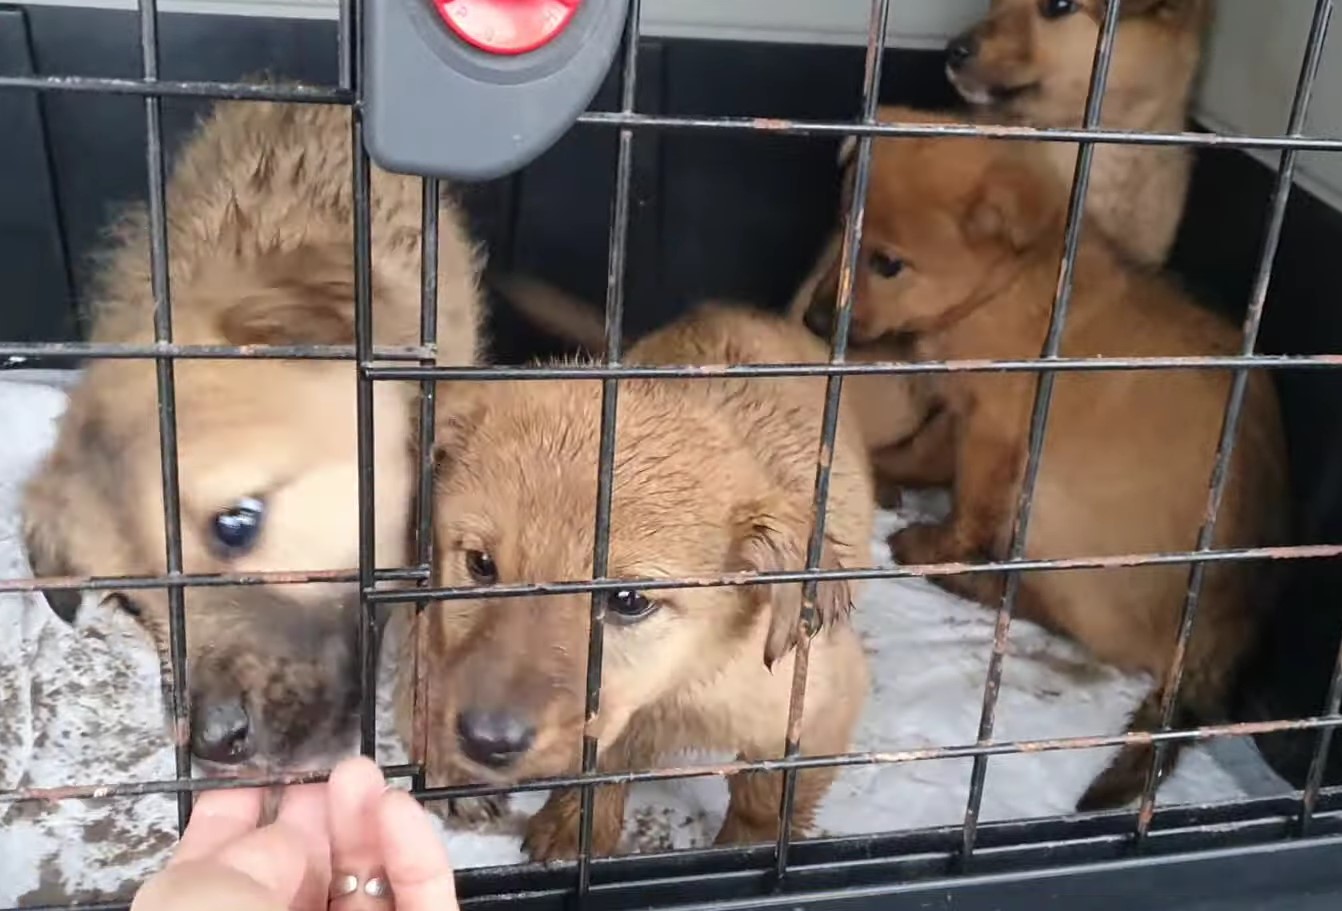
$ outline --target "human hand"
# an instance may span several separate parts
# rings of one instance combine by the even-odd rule
[[[363,757],[338,763],[328,784],[286,788],[274,823],[257,828],[263,793],[256,790],[211,791],[201,796],[177,851],[163,870],[146,882],[136,895],[131,911],[326,911],[450,911],[457,907],[452,870],[424,809],[405,792],[389,790],[375,764]]]

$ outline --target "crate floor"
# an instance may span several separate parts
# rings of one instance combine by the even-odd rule
[[[87,608],[73,631],[54,619],[39,596],[0,595],[0,788],[71,785],[172,778],[173,767],[163,721],[157,658],[129,619]],[[854,615],[870,654],[875,685],[854,748],[890,750],[974,742],[993,627],[992,614],[921,581],[897,580],[867,584]],[[174,839],[175,809],[171,797],[161,796],[0,805],[0,905],[61,903],[130,894],[137,882],[162,863]],[[1076,648],[1025,622],[1013,624],[998,713],[997,736],[1005,740],[1116,733],[1148,683],[1096,665]],[[964,815],[970,760],[938,760],[844,770],[822,807],[818,824],[828,834],[855,834],[958,823]],[[51,442],[69,376],[34,372],[0,376],[0,575],[30,576],[18,533],[17,502],[22,482]],[[1112,750],[994,757],[989,765],[982,819],[999,820],[1066,813]],[[726,808],[726,786],[719,778],[644,785],[635,789],[626,832],[629,851],[709,844]],[[1204,803],[1286,790],[1243,741],[1192,749],[1161,792],[1162,803]],[[518,863],[520,825],[545,795],[514,797],[512,814],[489,831],[442,830],[455,861],[461,867]],[[904,520],[884,513],[873,543],[873,562],[889,564],[884,537]],[[380,747],[384,761],[401,761],[401,747],[388,736]],[[381,729],[388,730],[384,685]]]

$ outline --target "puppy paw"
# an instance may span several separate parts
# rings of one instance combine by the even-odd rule
[[[547,862],[576,859],[580,848],[580,799],[577,793],[553,796],[527,823],[523,840],[523,849],[534,861]],[[621,833],[620,825],[612,825],[599,808],[593,820],[592,837],[592,856],[606,856],[614,853],[618,847]]]
[[[527,823],[523,840],[523,849],[533,860],[544,862],[573,859],[577,857],[579,849],[579,804],[577,800],[558,800],[552,797]]]
[[[959,561],[969,556],[948,528],[940,525],[911,525],[892,534],[887,540],[893,557],[900,565],[928,564]]]
[[[508,813],[509,802],[506,794],[486,797],[453,799],[439,802],[439,806],[443,807],[445,819],[470,825],[478,825],[494,822]]]

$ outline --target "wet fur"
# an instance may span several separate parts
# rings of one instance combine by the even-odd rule
[[[702,577],[731,572],[799,570],[806,556],[824,382],[813,378],[629,380],[620,383],[609,577]],[[636,626],[606,620],[601,708],[592,721],[602,770],[653,768],[667,754],[686,749],[731,751],[750,760],[782,755],[801,598],[800,585],[713,587],[647,593],[667,604]],[[437,583],[471,585],[463,551],[484,550],[493,556],[501,584],[591,578],[601,392],[599,381],[485,383],[439,412],[440,468],[436,499]],[[511,780],[572,774],[580,768],[590,596],[445,602],[429,608],[430,775],[443,781]],[[819,631],[812,640],[801,747],[808,755],[846,751],[869,684],[862,647],[847,618],[855,586],[825,582],[817,596]],[[709,304],[635,345],[628,363],[701,364],[786,362],[824,357],[815,338],[778,318],[736,307]],[[874,516],[870,480],[851,422],[844,421],[835,446],[823,567],[864,566]],[[510,712],[537,725],[534,746],[505,773],[478,767],[461,753],[454,720],[463,708]],[[718,843],[768,842],[777,836],[780,775],[753,774],[730,779],[731,801]],[[578,792],[556,792],[527,826],[525,848],[537,860],[573,857],[578,849]],[[620,841],[627,787],[597,789],[592,848],[598,854],[614,853]],[[804,832],[833,777],[829,769],[801,772],[793,821]],[[397,700],[406,719],[407,694]]]
[[[927,385],[915,377],[848,376],[844,380],[842,398],[849,418],[863,437],[874,467],[878,502],[892,508],[899,505],[901,493],[897,487],[884,483],[881,465],[886,458],[902,458],[914,441],[931,439],[918,433],[927,423],[941,418],[929,396],[917,394]],[[601,309],[532,276],[513,274],[491,278],[491,287],[502,295],[510,306],[532,323],[542,327],[593,357],[604,356],[605,338]],[[852,359],[873,361],[907,359],[910,353],[907,345],[890,342],[861,347]],[[823,345],[814,345],[804,352],[816,362],[828,362],[828,349]],[[929,487],[950,482],[948,472],[946,478],[929,481]],[[805,289],[813,293],[820,276],[815,276]],[[799,323],[799,310],[791,315]]]
[[[854,321],[873,335],[910,334],[917,359],[1035,358],[1043,347],[1061,252],[1068,191],[1033,144],[954,139],[877,141],[863,250],[881,250],[907,263],[894,279],[860,273],[855,286]],[[1061,373],[1056,381],[1025,556],[1038,559],[1181,551],[1195,546],[1230,383],[1230,371],[1142,371]],[[891,537],[892,553],[905,564],[1005,558],[1025,457],[1035,382],[1028,374],[938,374],[933,390],[946,409],[953,476],[953,514],[941,525],[913,525]],[[1171,657],[1189,576],[1186,565],[1023,574],[1016,613],[1087,645],[1097,657],[1122,669],[1152,674],[1157,690],[1133,725],[1149,727]],[[1171,356],[1236,354],[1241,340],[1235,326],[1200,307],[1170,281],[1128,263],[1101,233],[1083,232],[1062,352],[1064,356]],[[1210,565],[1190,648],[1176,717],[1215,720],[1223,714],[1231,680],[1268,604],[1261,567],[1229,563]],[[1214,545],[1221,548],[1275,545],[1285,540],[1287,495],[1281,422],[1270,377],[1253,371]],[[1082,809],[1118,806],[1140,793],[1148,748],[1126,748],[1079,802]],[[1000,599],[1002,578],[975,575],[937,578],[942,586],[990,606]],[[912,457],[906,466],[887,465],[905,483],[921,482],[929,467]],[[900,119],[937,121],[936,116],[900,109],[887,114]],[[933,470],[941,471],[944,450],[932,445]]]
[[[174,341],[190,345],[354,344],[354,310],[350,122],[346,108],[246,102],[219,104],[177,153],[166,190]],[[355,373],[349,362],[194,359],[175,363],[183,571],[198,573],[352,569],[358,562]],[[188,688],[193,709],[241,694],[259,739],[257,766],[321,765],[351,746],[355,734],[357,590],[354,584],[186,589]],[[88,364],[61,421],[57,442],[24,491],[23,519],[27,548],[36,575],[156,575],[166,570],[154,362],[101,359]],[[377,345],[412,345],[418,341],[421,181],[372,170],[373,321]],[[99,266],[89,336],[93,342],[152,343],[154,310],[146,212],[135,206],[115,224]],[[375,388],[376,558],[380,566],[406,563],[413,471],[413,390],[381,383]],[[453,205],[440,205],[438,360],[446,364],[471,364],[479,351],[478,258]],[[257,546],[245,556],[226,557],[210,546],[208,531],[214,514],[243,496],[267,496],[265,523]],[[168,664],[167,597],[161,590],[114,594],[103,606],[134,612]],[[47,600],[67,620],[74,618],[78,595],[52,591]]]

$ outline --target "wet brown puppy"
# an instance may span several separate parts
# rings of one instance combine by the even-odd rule
[[[1103,0],[993,0],[987,16],[948,44],[947,76],[963,97],[976,107],[969,121],[1063,128],[1081,126],[1104,6]],[[1102,110],[1102,126],[1113,129],[1177,132],[1186,128],[1191,93],[1212,8],[1212,0],[1124,0]],[[1094,228],[1107,233],[1120,249],[1137,262],[1156,266],[1167,259],[1183,213],[1193,153],[1189,148],[1097,145],[1085,204]],[[901,462],[913,447],[925,469],[918,482],[939,486],[947,481],[951,465],[934,461],[937,452],[947,452],[946,423],[923,378],[887,376],[850,380],[851,394],[873,454],[883,502],[894,504],[898,498],[881,466],[887,461]],[[827,276],[837,268],[840,234],[838,228],[794,298],[789,312],[826,336],[832,315],[832,299],[817,297],[815,288],[828,286]],[[849,348],[849,360],[870,362],[902,359],[903,349],[884,340],[858,341]],[[1076,145],[1050,142],[1042,152],[1057,175],[1070,184],[1074,174]],[[841,147],[840,166],[849,168],[855,143],[850,140]],[[860,263],[860,268],[878,273],[888,265],[879,259]],[[893,120],[884,109],[880,119]]]
[[[806,555],[824,383],[813,378],[630,380],[620,383],[608,576],[659,579],[802,569]],[[747,760],[778,756],[783,751],[801,585],[625,590],[612,596],[606,613],[600,710],[593,720],[601,770],[652,769],[665,754],[685,749],[732,751]],[[591,578],[602,385],[592,381],[488,383],[446,405],[440,421],[441,458],[436,505],[437,582],[452,586]],[[504,782],[577,773],[581,763],[590,597],[574,596],[443,602],[429,610],[429,774],[442,779]],[[853,589],[846,583],[825,583],[816,596],[821,629],[812,642],[801,746],[808,755],[846,751],[869,684],[862,647],[847,619]],[[629,354],[629,363],[757,363],[813,359],[818,343],[797,326],[741,309],[709,306],[640,342]],[[836,444],[822,565],[829,568],[865,566],[873,510],[870,483],[857,437],[842,431]],[[730,779],[731,802],[718,842],[745,843],[776,838],[781,776],[753,774]],[[578,792],[557,792],[528,824],[525,847],[538,860],[572,857],[578,849]],[[599,855],[616,851],[622,831],[627,786],[597,789],[592,845]],[[804,831],[834,776],[831,769],[801,772],[793,821]]]
[[[1063,239],[1068,190],[1042,160],[1038,145],[965,139],[877,141],[863,242],[863,257],[884,256],[893,266],[879,275],[866,270],[856,278],[854,321],[867,334],[910,333],[920,359],[1037,358],[1046,336]],[[1195,546],[1230,382],[1228,371],[1142,371],[1061,373],[1056,382],[1026,551],[1030,559],[1186,551]],[[954,473],[952,515],[944,524],[909,527],[891,538],[894,554],[902,564],[1005,558],[1024,463],[1035,382],[1028,374],[940,374],[933,383],[950,416]],[[1107,663],[1152,674],[1158,683],[1132,721],[1139,730],[1154,726],[1186,590],[1187,566],[1023,574],[1018,613],[1081,642]],[[1174,356],[1234,354],[1240,342],[1236,327],[1200,308],[1169,281],[1127,264],[1100,233],[1083,233],[1062,352],[1064,356]],[[1275,395],[1267,375],[1254,372],[1215,538],[1218,548],[1281,543],[1287,502],[1283,445]],[[1262,601],[1253,595],[1260,570],[1241,563],[1210,567],[1181,691],[1180,720],[1216,718],[1222,710],[1229,678],[1254,634]],[[1080,801],[1083,809],[1121,805],[1140,791],[1149,749],[1126,748]],[[977,575],[939,578],[942,585],[991,606],[998,602],[1002,579]],[[917,482],[927,467],[911,459],[906,478]],[[897,111],[902,120],[935,119],[934,115]]]
[[[218,106],[178,154],[166,192],[174,341],[189,345],[352,344],[354,339],[353,238],[349,111],[338,107],[235,102]],[[358,564],[355,371],[351,362],[192,359],[175,363],[183,567],[188,574],[350,569]],[[357,709],[356,588],[354,584],[186,589],[191,748],[197,758],[214,764],[288,766],[325,763],[353,742]],[[166,572],[155,368],[152,361],[92,361],[73,393],[53,450],[28,485],[23,510],[28,552],[37,575],[152,575]],[[375,170],[372,177],[373,317],[377,345],[406,345],[418,342],[421,182]],[[413,391],[381,383],[374,388],[377,565],[402,565],[406,561],[411,500]],[[94,342],[151,343],[153,306],[146,213],[136,208],[117,225],[102,267],[90,334]],[[477,353],[477,258],[451,205],[441,206],[439,352],[442,363],[469,364]],[[167,597],[159,590],[114,593],[104,601],[134,615],[166,657],[168,648]],[[68,621],[78,607],[77,593],[51,591],[47,602]]]
[[[1081,126],[1106,0],[993,0],[985,18],[948,44],[947,75],[964,99],[977,107],[978,120],[1060,128]],[[1204,38],[1212,12],[1212,0],[1123,0],[1103,103],[1101,124],[1110,129],[1175,132],[1186,129],[1193,82],[1201,61]],[[1155,265],[1165,262],[1182,218],[1193,154],[1191,148],[1096,145],[1086,204],[1094,224],[1138,262]],[[1077,146],[1049,142],[1044,153],[1058,176],[1069,183],[1073,177]]]

